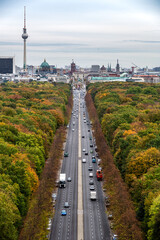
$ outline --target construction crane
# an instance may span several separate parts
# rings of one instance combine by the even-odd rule
[[[131,63],[135,66],[132,66],[132,74],[134,74],[134,69],[137,68],[141,68],[136,65],[137,64]]]
[[[133,68],[139,68],[140,70],[140,67],[133,63],[132,63],[135,67]]]

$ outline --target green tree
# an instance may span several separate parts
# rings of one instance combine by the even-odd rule
[[[153,203],[151,207],[150,208],[149,215],[150,213],[150,219],[148,223],[149,228],[148,233],[148,240],[159,240],[160,232],[160,193],[153,201]]]

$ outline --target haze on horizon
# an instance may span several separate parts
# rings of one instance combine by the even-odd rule
[[[23,41],[21,37],[23,28],[23,11],[25,5],[27,10],[27,30],[29,37],[27,40],[27,64],[38,65],[46,58],[48,63],[63,67],[70,64],[73,58],[77,65],[84,67],[89,67],[93,64],[106,65],[110,62],[114,68],[118,58],[121,67],[132,67],[132,62],[141,67],[147,66],[150,68],[160,66],[160,20],[159,16],[160,4],[158,0],[101,0],[52,0],[0,0],[0,29],[1,33],[0,40],[0,48],[1,56],[15,56],[16,65],[23,66]]]

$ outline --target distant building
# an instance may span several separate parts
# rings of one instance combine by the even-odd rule
[[[13,57],[0,57],[0,74],[11,74],[15,73],[15,58]]]
[[[41,63],[40,68],[40,72],[46,73],[50,72],[50,66],[46,61],[46,59],[43,60],[45,61]]]
[[[56,69],[55,65],[49,65],[48,62],[47,63],[45,58],[44,60],[41,64],[40,66],[36,71],[36,73],[43,75],[45,75],[49,73],[57,74],[55,73],[57,73],[57,69]]]
[[[99,72],[100,70],[100,66],[98,65],[92,65],[91,68],[91,72]]]
[[[106,67],[105,69],[104,64],[101,68],[101,71],[106,71]]]
[[[160,72],[160,67],[156,67],[152,69],[154,70],[152,71],[159,72]]]
[[[57,70],[55,66],[56,65],[50,65],[50,72],[54,74],[58,73],[57,72]]]
[[[133,75],[132,79],[133,77],[133,79],[136,78],[134,79],[139,78],[137,79],[141,78],[144,79],[145,82],[152,83],[159,83],[160,81],[160,77],[157,75],[142,74],[138,74],[140,75]]]
[[[36,73],[36,70],[34,66],[32,65],[28,65],[26,66],[28,74],[32,75]]]
[[[108,63],[107,72],[111,72],[112,71],[111,67],[111,63],[110,66]]]
[[[75,71],[76,73],[76,65],[72,59],[71,68],[71,76]]]
[[[53,74],[55,75],[48,74],[47,77],[48,75],[48,80],[49,82],[58,83],[58,82],[69,83],[70,82],[70,78],[66,75],[60,76]]]
[[[118,75],[120,72],[120,66],[117,58],[116,72]]]
[[[100,76],[102,77],[92,76],[88,76],[88,80],[90,83],[103,82],[114,82],[118,81],[125,82],[126,81],[124,77],[104,77]]]

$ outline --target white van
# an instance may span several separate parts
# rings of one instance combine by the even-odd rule
[[[96,191],[91,191],[90,194],[90,199],[92,200],[96,200]]]

